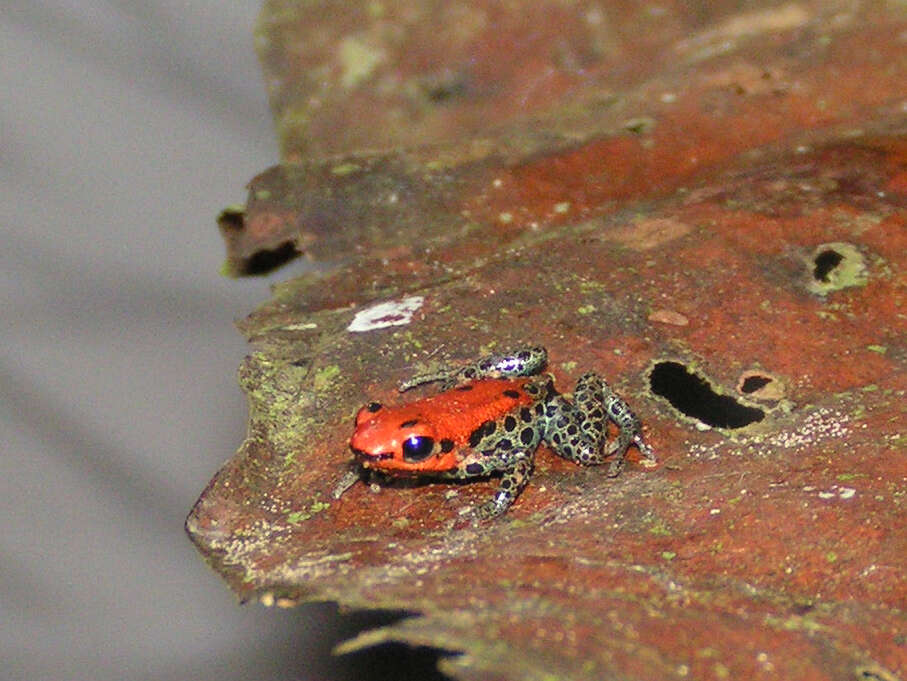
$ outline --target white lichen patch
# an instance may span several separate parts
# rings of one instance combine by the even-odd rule
[[[346,89],[351,89],[371,77],[374,72],[387,58],[385,50],[370,44],[364,40],[353,36],[349,36],[340,41],[338,52],[338,58],[341,68],[341,85]]]
[[[347,329],[351,332],[364,332],[394,326],[406,325],[410,323],[414,314],[424,304],[424,298],[420,296],[411,296],[400,300],[381,303],[370,307],[357,313]]]
[[[317,323],[311,322],[306,323],[296,323],[287,325],[280,327],[279,326],[280,330],[289,331],[312,330],[318,327]]]
[[[817,492],[817,496],[821,499],[825,500],[838,499],[846,500],[854,497],[856,493],[855,488],[833,485],[827,490],[822,490]],[[805,486],[802,491],[809,492],[817,491],[816,490],[815,486]]]
[[[768,444],[784,448],[797,448],[809,445],[830,438],[846,438],[851,431],[847,424],[850,420],[848,416],[834,410],[822,407],[817,409],[807,416],[800,427],[795,430],[787,430],[773,434],[767,440]]]
[[[725,448],[726,442],[710,443],[693,442],[695,443],[687,443],[689,457],[696,459],[711,460],[715,460],[720,458],[721,451]]]
[[[798,449],[812,446],[829,438],[846,439],[852,431],[851,417],[836,410],[823,407],[808,413],[800,424],[793,426],[788,429],[770,432],[761,431],[750,436],[745,435],[731,438],[738,446],[730,446],[728,441],[687,443],[687,451],[690,458],[702,460],[717,460],[725,456],[737,457],[762,455],[769,451],[771,447],[787,449]]]
[[[350,562],[355,555],[351,552],[332,554],[326,551],[317,551],[300,558],[291,564],[278,565],[269,576],[275,579],[281,579],[289,583],[300,583],[348,573],[351,569]]]

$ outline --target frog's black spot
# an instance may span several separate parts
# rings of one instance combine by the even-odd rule
[[[504,451],[508,451],[512,449],[513,445],[510,439],[504,438],[497,442],[495,446],[496,449]]]
[[[376,402],[371,402],[365,407],[369,412],[374,413],[378,411],[382,408],[383,404]]]
[[[570,424],[567,429],[567,433],[572,436],[574,436],[578,433],[578,429],[576,425],[577,424]]]
[[[500,485],[500,489],[503,491],[507,491],[511,488],[512,484],[511,480],[505,478],[501,481]]]
[[[518,358],[524,361],[528,360],[530,357],[530,352],[526,351],[522,351],[517,354]]]
[[[604,415],[600,408],[596,408],[588,414],[587,418],[592,419],[596,419],[601,420]]]
[[[465,468],[465,472],[469,475],[480,475],[484,473],[484,466],[478,463],[470,463]]]
[[[418,423],[418,419],[411,419],[413,420],[409,420],[402,422],[399,426],[399,428],[404,429],[409,428],[417,424]]]
[[[517,422],[516,418],[512,415],[508,415],[504,420],[503,424],[504,428],[507,432],[512,432],[516,428]]]
[[[520,410],[520,417],[523,422],[528,423],[532,422],[533,418],[532,412],[529,408],[525,407]]]
[[[445,438],[445,439],[440,440],[441,451],[445,453],[450,452],[454,447],[454,441],[450,439]]]
[[[484,422],[469,434],[468,443],[470,447],[476,447],[486,435],[489,435],[493,433],[495,429],[495,422],[490,420]]]
[[[513,399],[518,399],[521,395],[519,391],[511,389],[508,389],[503,392],[504,395]]]
[[[545,411],[545,405],[540,402],[535,405],[534,410],[535,414],[539,416],[541,416]]]
[[[524,388],[527,393],[534,396],[538,394],[539,390],[537,386],[532,383],[528,383]]]
[[[559,432],[555,432],[552,436],[552,439],[554,443],[559,444],[561,443],[561,437]]]
[[[520,434],[520,441],[525,445],[530,445],[534,438],[534,432],[532,428],[524,428]]]
[[[471,384],[465,384],[467,385],[462,385],[455,388],[456,390],[461,391],[469,391],[473,389],[473,385]]]

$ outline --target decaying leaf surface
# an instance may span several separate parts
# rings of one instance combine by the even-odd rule
[[[355,17],[323,33],[314,6],[271,2],[263,18],[266,62],[281,78],[274,106],[281,122],[294,109],[307,124],[283,140],[287,162],[253,179],[247,209],[223,222],[233,272],[287,244],[334,265],[276,286],[273,297],[240,325],[254,347],[239,373],[251,407],[248,439],[206,488],[186,522],[191,537],[239,595],[272,603],[331,598],[349,607],[402,609],[420,614],[351,642],[350,647],[392,639],[464,652],[444,662],[446,671],[462,679],[903,678],[907,675],[907,521],[907,406],[907,156],[902,18],[888,5],[871,16],[825,4],[789,4],[745,15],[721,12],[691,29],[674,10],[644,40],[654,59],[644,65],[622,35],[642,20],[605,6],[609,35],[583,64],[587,78],[565,85],[559,71],[533,100],[541,128],[506,120],[504,112],[548,62],[511,67],[510,93],[487,95],[482,73],[448,87],[451,111],[416,114],[415,149],[392,122],[403,101],[386,95],[430,61],[405,41],[382,43],[358,70],[317,70],[318,58],[287,58],[302,36],[321,35],[323,54],[348,55],[388,34],[405,5],[387,5],[381,18]],[[353,414],[366,401],[396,402],[396,386],[415,373],[526,343],[547,345],[551,370],[564,391],[587,369],[603,373],[639,412],[661,461],[653,470],[635,459],[617,480],[540,451],[531,483],[510,512],[497,522],[475,524],[461,510],[488,498],[495,482],[355,485],[337,500],[331,494],[347,469]],[[338,127],[291,100],[291,84],[327,71],[347,90],[324,100]],[[387,150],[352,154],[363,134],[350,113],[369,104]],[[520,20],[504,16],[502,44],[525,48]],[[472,114],[502,128],[500,134],[469,137]],[[748,424],[709,422],[715,412],[738,407]],[[553,28],[542,21],[532,50],[541,50]],[[312,151],[340,153],[325,160],[299,160]],[[452,49],[445,29],[433,49]],[[621,105],[587,107],[614,95]],[[561,5],[545,12],[590,12]],[[590,24],[578,14],[565,27]]]

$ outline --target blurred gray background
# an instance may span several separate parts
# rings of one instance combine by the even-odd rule
[[[332,605],[310,605],[287,612],[239,605],[223,583],[208,569],[182,532],[183,519],[200,491],[244,436],[246,407],[234,375],[247,347],[232,323],[268,297],[267,279],[231,281],[217,275],[225,254],[213,218],[224,205],[245,201],[244,183],[278,158],[262,80],[252,46],[257,1],[176,0],[123,1],[4,0],[0,8],[0,227],[2,231],[0,413],[0,679],[219,679],[317,679],[430,678],[433,655],[397,647],[333,660],[328,653],[334,642],[386,617],[337,615]],[[305,266],[297,262],[271,276],[282,280]]]

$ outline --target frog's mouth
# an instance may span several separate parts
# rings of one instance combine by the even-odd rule
[[[383,452],[376,454],[371,454],[360,449],[352,448],[354,455],[361,460],[365,462],[376,462],[391,459],[393,459],[394,455],[393,452]]]

